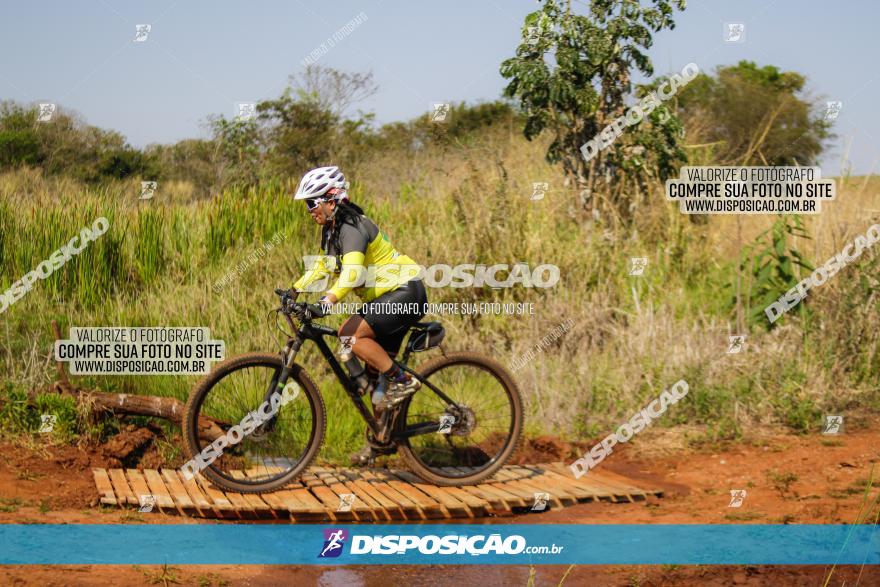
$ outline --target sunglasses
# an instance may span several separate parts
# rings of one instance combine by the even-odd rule
[[[330,201],[325,198],[314,198],[305,200],[305,203],[309,212],[317,208],[319,205],[328,201]]]

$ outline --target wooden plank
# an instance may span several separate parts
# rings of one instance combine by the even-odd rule
[[[614,501],[632,501],[663,493],[658,490],[638,488],[627,478],[608,471],[594,472],[575,480],[562,462],[535,465],[507,465],[492,480],[473,485],[454,487],[436,486],[405,470],[360,470],[313,467],[297,481],[279,490],[262,495],[220,491],[199,475],[192,479],[184,479],[178,470],[168,469],[142,471],[93,468],[93,476],[103,504],[115,505],[140,505],[140,495],[152,495],[161,511],[172,510],[191,515],[245,518],[261,516],[298,521],[335,520],[378,521],[471,518],[492,513],[511,514],[514,508],[532,507],[535,493],[548,493],[553,508],[599,499]],[[338,511],[342,494],[354,494],[356,498],[349,512]],[[229,472],[233,478],[241,480],[257,472]],[[449,472],[471,473],[465,467],[449,467]]]
[[[178,470],[172,469],[163,469],[163,475],[167,476],[174,476],[188,494],[198,510],[203,517],[222,517],[222,513],[220,512],[219,508],[215,507],[210,499],[199,487],[194,479],[185,479]]]
[[[507,490],[502,483],[493,483],[483,482],[485,483],[477,486],[475,486],[481,488],[485,487],[495,492],[502,496],[507,504],[512,507],[525,507],[531,503],[530,499],[521,497],[517,492]]]
[[[306,507],[306,512],[320,512],[324,519],[331,518],[324,503],[318,499],[299,481],[287,486],[286,491],[290,491],[296,499]]]
[[[373,487],[399,506],[407,519],[412,520],[416,519],[421,520],[428,519],[426,514],[414,501],[404,494],[401,493],[377,476],[372,471],[364,470],[361,473],[362,478],[368,482]]]
[[[198,484],[199,488],[212,500],[214,507],[222,511],[225,517],[234,517],[242,519],[246,518],[233,502],[229,500],[224,493],[210,483],[211,482],[199,474],[194,477],[194,481]]]
[[[514,495],[487,484],[480,484],[476,485],[468,485],[460,486],[459,489],[465,492],[489,503],[492,513],[501,514],[507,514],[511,513],[513,507],[522,507],[526,504],[522,499]]]
[[[475,517],[481,517],[489,515],[490,512],[495,511],[490,501],[467,492],[462,487],[448,486],[441,488],[460,501],[466,504]]]
[[[552,470],[542,468],[538,465],[524,465],[522,467],[540,474],[550,480],[560,485],[564,486],[576,497],[579,502],[591,502],[599,499],[600,494],[586,485],[579,483],[573,479],[566,478]]]
[[[355,519],[355,514],[351,511],[339,511],[340,502],[340,498],[335,492],[325,485],[315,485],[309,487],[309,491],[323,504],[327,513],[333,521],[351,521]]]
[[[536,502],[536,493],[546,493],[548,496],[548,506],[544,511],[551,508],[561,508],[567,505],[573,505],[577,503],[576,498],[568,492],[563,493],[560,487],[551,485],[540,478],[532,478],[526,475],[520,474],[507,470],[500,470],[497,475],[500,480],[507,481],[528,488],[532,490],[532,500],[527,507],[532,508]]]
[[[403,482],[408,483],[442,505],[451,517],[458,518],[472,518],[476,516],[467,502],[476,503],[484,513],[489,504],[466,494],[469,499],[467,501],[463,500],[458,492],[450,491],[451,488],[427,484],[415,475],[408,471],[394,470],[389,470],[388,474],[393,476]]]
[[[283,489],[271,493],[271,499],[287,512],[289,517],[295,522],[302,521],[306,521],[306,517],[310,517],[305,504],[296,499],[295,495],[290,491]],[[319,512],[323,518],[323,509]]]
[[[167,487],[157,471],[152,469],[146,469],[142,472],[151,491],[156,498],[156,503],[162,511],[167,510],[180,513],[185,515],[187,513],[175,503],[171,496]]]
[[[278,494],[278,491],[273,491],[265,493],[259,495],[261,499],[272,508],[272,512],[275,517],[281,519],[290,519],[290,512],[285,503]],[[248,476],[244,473],[238,471],[237,474],[240,474],[244,477]]]
[[[449,518],[450,514],[443,505],[435,500],[412,485],[403,482],[397,479],[386,470],[381,470],[374,473],[387,484],[413,501],[425,515],[429,519],[442,519]]]
[[[599,473],[602,478],[610,482],[631,492],[631,494],[647,497],[649,495],[662,495],[662,490],[654,489],[648,489],[640,488],[634,485],[632,480],[629,479],[611,471],[603,470],[599,472]],[[591,471],[591,474],[595,473]]]
[[[503,503],[499,503],[498,500],[487,499],[484,495],[479,495],[466,491],[463,486],[443,486],[442,489],[457,499],[467,504],[474,516],[483,516],[488,515],[489,510],[502,513],[507,509]],[[462,468],[448,467],[443,467],[447,472],[462,471]],[[421,482],[422,480],[415,476]]]
[[[141,496],[153,495],[154,508],[149,511],[166,511],[173,510],[176,514],[177,510],[173,502],[169,505],[167,500],[170,500],[170,497],[166,496],[161,500],[165,507],[159,505],[159,496],[155,494],[153,490],[147,482],[146,478],[142,472],[135,469],[126,469],[126,475],[128,478],[128,482],[138,499],[138,508],[140,508]]]
[[[319,521],[326,521],[330,519],[325,507],[305,489],[298,484],[293,488],[289,485],[274,494],[283,502],[294,521],[310,522]]]
[[[177,477],[176,470],[170,469],[161,469],[160,473],[169,492],[172,498],[177,505],[185,510],[187,514],[191,514],[198,509]]]
[[[134,505],[139,505],[138,499],[130,487],[128,482],[122,469],[109,469],[109,476],[120,506],[125,504]]]
[[[342,475],[339,470],[319,474],[326,482],[331,478],[341,487],[336,491],[355,495],[355,501],[352,507],[356,514],[359,520],[370,521],[389,521],[392,519],[390,515],[380,503],[371,494],[366,492]]]
[[[153,495],[153,494],[144,477],[139,471],[132,469],[126,469],[126,475],[130,485],[134,493],[138,499],[138,503],[139,507],[142,496]],[[156,498],[156,505],[158,505],[158,498]]]
[[[341,480],[330,470],[323,470],[314,472],[317,477],[340,497],[340,505],[343,494],[347,494],[354,495],[354,501],[351,506],[351,510],[355,515],[358,520],[366,520],[371,521],[381,519],[373,516],[371,507],[350,487],[346,486],[345,482]]]
[[[290,513],[299,521],[325,521],[330,519],[324,504],[317,500],[304,486],[299,480],[287,484],[284,488],[276,493],[286,504]],[[281,467],[264,467],[260,474],[268,473],[273,474],[281,471]],[[250,469],[248,474],[256,474],[256,469]]]
[[[534,491],[530,489],[506,480],[502,480],[498,479],[497,476],[484,482],[486,484],[512,494],[523,500],[523,507],[531,507],[531,505],[534,501]]]
[[[627,490],[610,484],[602,479],[601,476],[595,475],[591,472],[580,479],[580,483],[588,483],[599,492],[607,494],[614,502],[626,501],[633,502],[635,501],[629,494]],[[570,470],[566,470],[565,466],[561,463],[548,463],[543,466],[558,472],[563,475],[570,474]]]
[[[308,487],[317,486],[321,486],[325,484],[313,473],[309,471],[307,471],[300,475],[300,481],[304,486]]]
[[[257,513],[248,501],[244,498],[242,494],[236,492],[223,490],[223,492],[226,497],[232,504],[239,515],[250,519],[254,519],[259,517],[258,513]]]
[[[405,520],[407,518],[402,508],[394,501],[380,491],[356,472],[351,470],[342,470],[338,473],[348,480],[351,485],[360,490],[360,493],[368,496],[381,506],[381,510],[389,520]]]
[[[117,505],[117,499],[114,493],[113,486],[106,470],[102,468],[93,468],[92,470],[97,489],[102,495],[100,502],[107,505]],[[122,498],[124,504],[124,498]]]
[[[262,517],[277,517],[274,508],[264,500],[263,501],[261,494],[243,493],[238,494],[248,503],[250,507]],[[243,472],[238,470],[228,470],[229,475],[238,480],[242,480],[246,478]]]
[[[550,494],[551,501],[559,507],[564,507],[577,504],[578,501],[571,487],[559,483],[555,480],[531,470],[523,468],[506,468],[499,472],[499,477],[519,480],[534,488],[536,493],[544,492]]]
[[[212,484],[210,480],[199,475],[196,476],[199,484],[210,496],[215,502],[221,501],[231,505],[231,510],[235,512],[237,516],[243,519],[252,519],[259,518],[261,513],[267,514],[269,510],[268,506],[264,503],[260,508],[262,512],[258,512],[252,504],[250,500],[245,498],[243,494],[237,492],[222,490]]]
[[[293,515],[297,521],[321,521],[328,520],[329,516],[321,503],[316,499],[304,488],[299,488],[291,489],[288,487],[278,492],[279,497],[283,500],[288,507],[288,511]]]
[[[303,511],[310,508],[295,498],[293,493],[282,488],[266,494],[262,494],[262,498],[270,505],[278,510],[277,516],[284,518],[285,516],[293,521],[306,521],[306,519],[316,519],[310,512]],[[249,477],[260,477],[280,471],[280,467],[275,471],[268,471],[264,466],[261,470],[251,469],[245,471],[244,474]],[[321,515],[317,519],[323,519],[324,515],[323,508],[316,512]],[[298,513],[298,517],[294,515]]]
[[[125,472],[128,482],[139,504],[142,495],[151,495],[149,487],[147,485],[145,480],[138,470],[126,469]]]
[[[518,481],[500,480],[499,481],[491,483],[491,485],[501,487],[506,491],[513,493],[519,497],[524,501],[524,507],[531,507],[534,502],[534,497],[535,489]]]
[[[581,479],[593,485],[605,488],[609,493],[622,498],[621,500],[632,502],[644,500],[647,497],[639,490],[633,490],[619,485],[600,474],[592,471]]]
[[[203,477],[197,474],[191,479],[182,478],[185,488],[192,484],[196,487],[190,491],[197,491],[205,496],[213,509],[221,516],[239,518],[232,503],[228,501],[223,493],[214,487]]]
[[[459,487],[465,491],[489,502],[497,513],[504,513],[511,512],[513,507],[525,507],[527,502],[522,498],[510,492],[504,491],[500,485],[490,484],[490,480],[486,480],[481,483],[476,485],[464,485]],[[444,471],[464,473],[465,469],[461,467],[442,467]]]
[[[302,477],[302,482],[308,486],[310,492],[323,503],[332,520],[337,521],[349,521],[357,519],[353,511],[339,511],[340,497],[334,490],[329,487],[320,479],[312,473],[304,473]]]
[[[578,481],[583,481],[600,484],[620,495],[626,495],[643,499],[646,497],[645,493],[640,489],[627,482],[622,483],[612,477],[605,471],[598,471],[592,470]],[[552,469],[561,470],[568,474],[570,478],[574,478],[566,468],[560,462],[558,464],[549,464],[548,467]]]

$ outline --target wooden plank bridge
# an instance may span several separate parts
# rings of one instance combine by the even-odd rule
[[[562,462],[537,465],[507,465],[492,478],[476,485],[453,487],[440,487],[427,483],[406,470],[311,467],[299,480],[276,492],[261,494],[243,494],[221,490],[199,475],[187,481],[177,470],[92,469],[102,505],[135,506],[141,510],[207,518],[238,519],[278,519],[296,522],[338,521],[359,522],[419,521],[433,519],[472,518],[549,510],[592,501],[629,502],[644,500],[650,495],[663,496],[660,490],[638,488],[631,480],[607,471],[593,471],[576,480]],[[244,479],[248,472],[239,472],[233,475]]]

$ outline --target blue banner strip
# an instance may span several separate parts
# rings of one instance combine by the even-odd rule
[[[288,565],[385,564],[687,564],[880,565],[880,530],[874,525],[521,525],[517,524],[357,525],[253,525],[225,524],[151,525],[35,525],[1,524],[0,529],[0,564],[284,564]]]

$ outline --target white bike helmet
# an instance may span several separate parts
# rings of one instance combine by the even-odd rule
[[[294,200],[302,200],[325,196],[328,200],[347,201],[347,189],[349,185],[346,181],[343,173],[335,166],[315,168],[304,175],[294,196]]]

